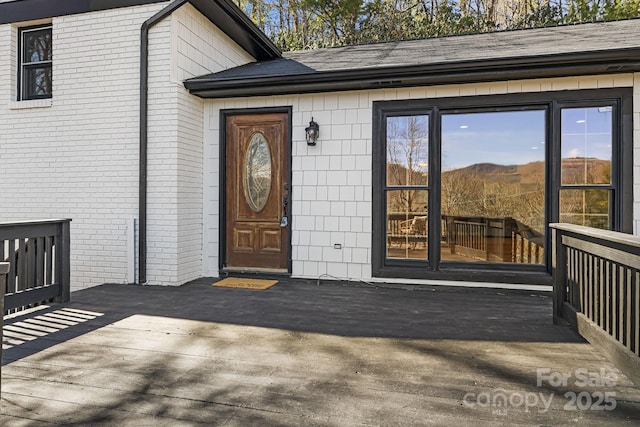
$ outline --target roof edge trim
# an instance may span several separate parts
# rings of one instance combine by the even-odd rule
[[[423,65],[332,71],[291,75],[284,78],[280,76],[216,80],[212,78],[200,77],[190,79],[184,82],[185,87],[193,94],[202,98],[221,98],[309,93],[355,90],[392,88],[427,85],[457,84],[522,79],[577,76],[631,72],[640,70],[640,48],[609,51],[585,52],[571,54],[549,55],[533,57],[524,57]]]

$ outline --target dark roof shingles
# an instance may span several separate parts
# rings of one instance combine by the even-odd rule
[[[561,55],[571,53],[617,50],[640,47],[640,19],[629,20],[488,33],[350,46],[283,53],[283,58],[247,64],[243,66],[196,78],[191,80],[229,80],[298,75],[329,72],[429,65],[478,61],[482,60]]]

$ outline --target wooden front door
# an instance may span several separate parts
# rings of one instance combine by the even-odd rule
[[[226,220],[225,267],[248,269],[254,268],[287,271],[289,255],[289,183],[289,115],[285,113],[266,113],[264,114],[248,114],[228,115],[226,119]]]

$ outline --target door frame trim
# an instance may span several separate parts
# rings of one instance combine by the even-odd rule
[[[291,196],[293,192],[292,175],[292,120],[293,106],[283,106],[281,107],[245,108],[235,109],[220,109],[219,128],[220,128],[219,159],[219,246],[218,267],[220,272],[226,269],[224,265],[226,258],[226,241],[227,237],[226,228],[226,209],[227,205],[226,192],[226,149],[227,145],[226,124],[228,116],[237,115],[252,115],[274,113],[284,113],[288,115],[287,141],[285,143],[288,149],[289,153],[287,160],[288,174],[286,178],[289,185],[288,224],[289,224],[288,242],[285,242],[288,251],[287,268],[287,272],[282,274],[290,275],[292,271],[292,227],[293,223],[292,210],[293,199]],[[247,268],[247,272],[251,272],[252,268]]]

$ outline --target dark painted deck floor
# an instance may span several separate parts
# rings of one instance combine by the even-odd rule
[[[240,425],[526,425],[638,425],[640,421],[640,391],[592,347],[566,327],[552,325],[550,297],[532,293],[489,290],[376,288],[364,285],[287,281],[264,291],[216,288],[207,279],[177,288],[106,285],[73,293],[71,302],[4,320],[1,425]],[[581,386],[580,373],[610,383]],[[541,372],[555,378],[564,375],[568,380],[554,386]]]

